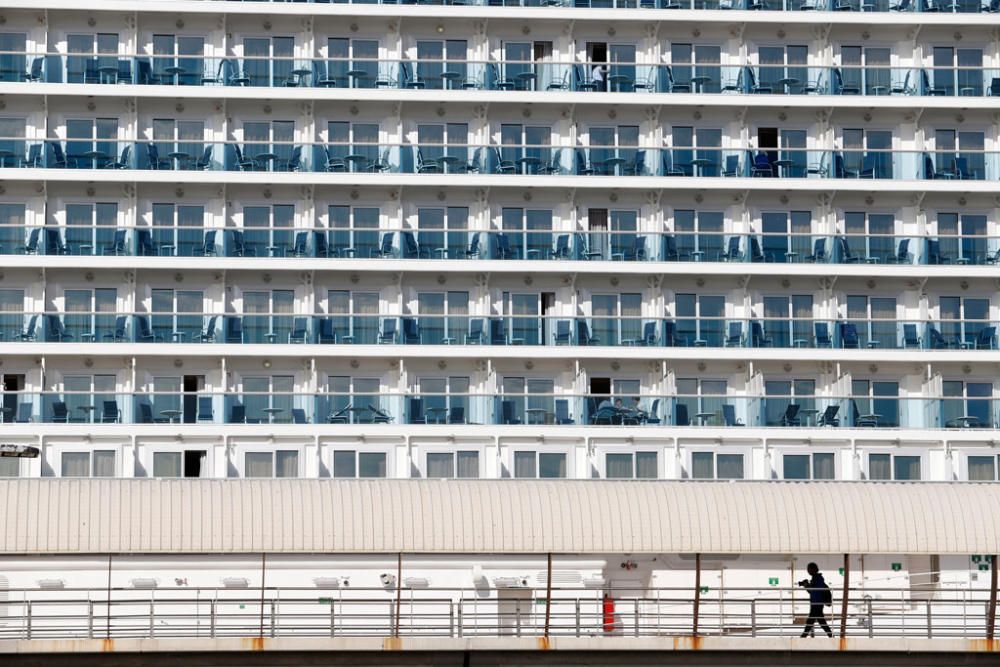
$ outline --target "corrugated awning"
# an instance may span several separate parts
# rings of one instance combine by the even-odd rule
[[[994,553],[1000,543],[1000,485],[987,483],[770,482],[438,480],[156,480],[24,479],[0,481],[0,551],[10,554],[338,552],[345,553],[750,553],[959,554]]]

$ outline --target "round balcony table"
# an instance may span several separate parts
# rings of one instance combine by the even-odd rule
[[[86,342],[94,342],[96,337],[94,333],[90,332],[80,334],[81,341]]]
[[[428,417],[427,422],[430,423],[432,419],[434,424],[440,424],[444,423],[444,418],[447,412],[447,409],[443,407],[429,407],[425,409],[425,411]]]
[[[712,160],[704,158],[696,158],[690,161],[690,165],[693,167],[694,175],[701,177],[703,177],[705,168],[713,164]]]
[[[626,163],[625,158],[614,156],[616,157],[611,157],[603,161],[604,170],[606,175],[619,175],[620,167]]]
[[[535,156],[525,156],[518,159],[517,161],[520,165],[522,174],[532,174],[536,173],[538,166],[542,163],[541,159]]]
[[[88,423],[92,422],[92,416],[97,407],[90,405],[83,405],[76,408],[84,414],[84,422]]]
[[[808,347],[809,340],[805,339],[798,338],[793,340],[793,347],[800,348],[804,348]]]
[[[104,84],[117,83],[118,67],[117,65],[105,65],[98,68],[101,83]]]
[[[705,252],[700,250],[696,251],[693,251],[690,253],[695,262],[700,262],[704,260]]]
[[[702,75],[691,76],[690,81],[694,89],[694,92],[701,93],[703,92],[704,85],[712,80],[712,78],[708,76]]]
[[[804,422],[806,426],[813,425],[811,426],[816,426],[815,420],[820,411],[817,409],[801,409],[799,412],[803,417]]]
[[[872,340],[868,340],[866,345],[868,349],[877,349],[880,345],[880,341],[876,339],[870,339]]]
[[[170,243],[159,244],[159,256],[173,256],[176,248],[176,246]]]
[[[873,85],[868,87],[873,96],[883,96],[888,94],[889,90],[888,86],[878,85]]]
[[[981,426],[981,420],[975,416],[965,415],[955,419],[954,421],[959,424],[963,428],[976,428]]]
[[[364,70],[353,69],[348,71],[347,74],[350,78],[352,83],[352,87],[359,88],[357,87],[362,87],[363,82],[368,79],[372,78],[370,73],[368,71]]]
[[[108,154],[102,151],[93,150],[82,153],[81,157],[88,159],[93,161],[93,168],[99,168],[98,162],[107,162],[110,158]]]
[[[608,77],[611,90],[614,92],[627,92],[625,88],[632,86],[634,82],[633,78],[630,76],[622,74],[613,74]]]
[[[273,169],[273,162],[278,158],[277,154],[270,152],[263,152],[265,153],[260,153],[253,156],[253,162],[258,165],[258,168],[263,171],[268,171]]]
[[[454,82],[463,77],[460,72],[452,70],[446,70],[440,73],[443,84],[443,88],[448,89],[454,89]]]
[[[177,170],[183,170],[188,168],[193,158],[189,153],[181,151],[176,151],[168,154],[167,157],[174,161]]]
[[[785,255],[786,263],[798,263],[799,259],[799,252],[787,252],[783,254]]]
[[[292,70],[291,74],[298,77],[298,85],[301,86],[306,82],[308,77],[312,74],[312,70],[307,68],[298,68],[293,70]]]
[[[177,423],[177,421],[183,413],[181,410],[173,409],[169,409],[165,410],[161,410],[160,414],[168,420],[168,423]]]
[[[344,159],[348,164],[348,170],[353,172],[366,171],[363,165],[367,163],[368,159],[366,156],[359,154],[349,154],[344,157]]]
[[[278,415],[284,412],[284,408],[267,407],[269,408],[263,408],[261,411],[268,415],[268,423],[274,423],[274,418]]]
[[[525,411],[527,424],[532,425],[540,425],[545,423],[546,421],[547,410],[540,408],[527,408]]]
[[[168,75],[169,75],[172,80],[171,83],[175,84],[178,82],[179,76],[186,73],[185,68],[176,66],[170,66],[163,69],[163,72]]]
[[[275,343],[277,338],[277,334],[275,333],[267,333],[263,335],[269,344],[273,344]]]
[[[782,87],[784,94],[790,94],[790,89],[791,87],[800,83],[800,79],[793,77],[788,77],[777,80],[777,83]]]
[[[779,177],[789,178],[788,170],[794,166],[794,162],[789,159],[779,159],[772,162],[772,163],[778,170]]]
[[[533,90],[535,86],[534,85],[537,78],[536,74],[532,71],[522,71],[517,74],[516,77],[521,83],[524,90]]]
[[[172,332],[171,336],[173,340],[173,342],[178,343],[184,343],[186,336],[186,332]]]
[[[268,252],[271,257],[286,257],[286,247],[282,245],[272,245],[267,247]]]
[[[700,425],[704,426],[708,425],[709,420],[715,417],[715,413],[702,412],[696,414],[695,417],[701,422]]]
[[[459,158],[451,155],[445,155],[437,159],[442,165],[442,171],[445,173],[454,173],[453,167],[463,161]]]

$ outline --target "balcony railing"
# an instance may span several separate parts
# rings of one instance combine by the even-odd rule
[[[317,4],[358,4],[455,6],[577,8],[602,9],[658,9],[778,11],[897,12],[955,13],[1000,12],[1000,5],[992,0],[741,0],[295,0]],[[241,0],[245,2],[282,2],[286,0]]]
[[[989,397],[902,397],[897,395],[833,396],[660,395],[489,394],[441,394],[414,392],[410,394],[205,392],[122,393],[118,392],[7,392],[0,394],[0,412],[7,423],[98,424],[197,424],[377,425],[398,424],[427,425],[527,425],[635,427],[716,427],[926,429],[957,428],[1000,429],[1000,399]]]
[[[1000,181],[1000,153],[977,150],[906,151],[849,149],[829,150],[750,148],[609,146],[599,145],[557,146],[534,144],[524,145],[313,143],[246,141],[242,142],[138,142],[103,139],[34,140],[14,137],[0,140],[0,167],[7,169],[25,168],[107,170],[271,172],[297,172],[371,174],[517,175],[528,176],[755,178],[790,179],[925,180]]]
[[[491,315],[487,316],[443,314],[427,315],[341,314],[314,315],[261,313],[170,313],[56,312],[39,313],[0,311],[0,342],[107,343],[389,345],[455,345],[755,348],[982,350],[997,350],[997,322],[986,320],[934,320],[778,318],[685,317],[661,318],[604,315],[574,316]]]
[[[277,637],[538,637],[544,635],[593,638],[700,636],[744,637],[752,647],[752,638],[799,637],[808,612],[809,594],[801,589],[724,587],[698,597],[695,587],[621,590],[605,585],[593,590],[567,587],[535,588],[515,585],[508,595],[487,589],[403,588],[403,605],[396,604],[396,587],[334,589],[257,587],[248,589],[196,588],[11,589],[0,605],[5,622],[0,628],[0,640]],[[848,638],[981,639],[991,635],[994,615],[989,588],[864,587],[835,591],[830,624],[838,635],[842,628]]]
[[[544,62],[511,60],[483,61],[460,59],[413,59],[409,60],[320,58],[164,56],[148,55],[79,55],[3,52],[0,57],[5,64],[0,80],[31,83],[132,84],[143,85],[357,89],[396,89],[650,93],[899,96],[946,96],[975,97],[1000,95],[1000,69],[977,67],[933,67],[762,65],[699,63],[656,64],[633,62]]]
[[[0,225],[0,255],[113,256],[214,258],[219,257],[346,259],[592,261],[655,262],[720,262],[842,264],[997,265],[1000,261],[1000,236],[931,236],[884,234],[763,233],[691,232],[526,229],[516,230],[434,229],[394,229],[363,227],[151,227],[72,225],[29,227],[22,225]]]

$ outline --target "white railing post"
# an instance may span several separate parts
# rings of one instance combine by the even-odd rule
[[[869,638],[873,638],[874,636],[873,620],[872,605],[872,601],[870,596],[866,598],[866,610],[867,616],[868,632]]]
[[[575,633],[577,637],[581,636],[581,603],[579,598],[575,598],[575,623],[576,629]]]

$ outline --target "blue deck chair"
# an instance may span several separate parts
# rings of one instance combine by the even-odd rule
[[[569,411],[569,403],[568,399],[557,399],[554,401],[555,415],[555,421],[557,425],[565,425],[574,424],[574,421],[571,417]]]
[[[785,411],[781,418],[780,423],[781,426],[800,426],[801,423],[798,417],[800,406],[794,403],[789,403],[786,407]]]
[[[751,346],[756,348],[763,347],[770,347],[773,342],[772,338],[768,337],[765,332],[763,325],[757,321],[753,321],[750,323],[751,331]]]
[[[111,342],[127,342],[127,316],[116,316],[114,331],[103,335],[103,340],[107,340]]]
[[[465,339],[465,344],[481,344],[483,343],[485,323],[482,318],[471,318],[469,321],[469,327]]]
[[[860,346],[860,340],[855,323],[845,322],[840,324],[841,334],[841,346],[845,349],[858,349]]]
[[[806,256],[806,261],[815,263],[824,262],[827,260],[825,246],[825,239],[816,239],[814,242],[814,246],[812,254]]]
[[[304,317],[294,317],[292,329],[288,335],[288,340],[289,344],[298,342],[305,344],[308,339],[308,319]]]
[[[839,405],[828,405],[825,409],[820,418],[819,426],[840,426],[840,421],[836,414],[839,412]]]
[[[421,344],[421,335],[419,329],[419,323],[415,318],[409,317],[403,317],[402,322],[403,340],[404,344]]]
[[[933,327],[928,327],[929,345],[931,349],[946,349],[950,347],[949,343],[939,330]]]
[[[554,341],[555,345],[568,345],[572,344],[571,335],[571,324],[569,320],[556,320],[556,328],[554,336]]]
[[[728,326],[728,333],[724,343],[724,347],[741,347],[743,342],[742,333],[742,322],[730,322]]]
[[[582,319],[577,319],[577,344],[581,346],[587,346],[600,345],[601,343],[599,338],[591,335],[590,327],[586,321]]]
[[[23,331],[17,335],[17,340],[23,342],[36,341],[38,316],[37,314],[32,314],[30,317],[27,325]]]
[[[833,342],[829,330],[828,324],[824,322],[816,322],[814,325],[814,330],[815,346],[818,348],[832,348]]]
[[[741,420],[737,418],[734,405],[730,404],[722,404],[722,413],[725,426],[733,427],[734,426],[744,426],[744,424]]]
[[[386,318],[382,320],[381,328],[378,339],[378,343],[383,344],[388,343],[395,344],[397,336],[396,322],[396,318]]]
[[[203,342],[208,343],[215,342],[217,322],[218,316],[213,315],[209,319],[206,325],[199,334],[194,338],[198,342]]]
[[[904,348],[921,348],[921,339],[918,333],[917,325],[910,323],[903,323],[903,344]]]
[[[242,317],[235,316],[225,318],[226,326],[226,343],[234,344],[239,344],[243,343],[243,336]]]
[[[213,402],[211,396],[199,396],[197,401],[196,422],[210,422],[214,421]]]
[[[989,350],[996,349],[996,327],[992,326],[988,326],[979,330],[975,340],[975,349],[980,350]]]
[[[102,403],[101,423],[120,423],[121,419],[121,413],[115,400],[104,400]]]

